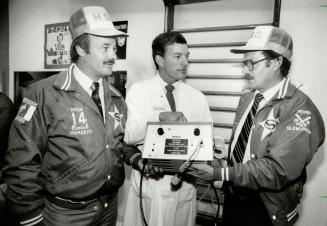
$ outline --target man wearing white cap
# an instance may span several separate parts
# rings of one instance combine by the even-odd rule
[[[322,118],[318,110],[309,97],[289,82],[288,73],[290,68],[293,46],[291,36],[282,29],[270,26],[257,26],[254,31],[252,36],[245,46],[230,50],[234,53],[243,53],[243,72],[248,82],[249,91],[244,93],[241,97],[236,115],[228,157],[229,163],[227,167],[212,167],[204,164],[192,165],[196,169],[206,173],[209,180],[225,181],[223,186],[225,193],[223,216],[223,226],[272,226],[292,226],[298,218],[297,206],[301,199],[303,192],[303,186],[306,180],[306,168],[320,145],[324,142],[325,130]]]
[[[143,166],[139,151],[136,147],[125,144],[123,140],[127,108],[122,96],[116,89],[107,83],[102,77],[112,75],[112,68],[116,58],[116,37],[128,35],[115,29],[106,10],[102,7],[91,6],[80,9],[70,17],[70,27],[73,41],[71,47],[71,55],[72,63],[68,70],[40,81],[32,85],[27,92],[11,129],[9,149],[6,155],[7,164],[4,169],[4,180],[8,184],[7,195],[11,210],[16,214],[21,225],[60,225],[64,226],[99,225],[115,225],[117,216],[117,191],[124,181],[124,161],[137,169]]]

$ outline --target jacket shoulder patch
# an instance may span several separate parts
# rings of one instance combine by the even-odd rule
[[[18,112],[16,117],[15,120],[21,123],[24,123],[30,121],[30,120],[34,114],[35,111],[37,106],[37,103],[27,98],[24,98]]]

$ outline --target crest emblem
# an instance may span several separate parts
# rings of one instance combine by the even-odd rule
[[[274,115],[273,108],[269,114],[267,119],[259,123],[259,125],[263,127],[263,130],[261,140],[262,140],[267,136],[275,131],[276,128],[279,123],[279,118],[275,118]]]
[[[114,119],[114,130],[116,130],[116,128],[120,126],[122,130],[124,130],[121,123],[122,123],[122,119],[124,116],[124,114],[121,114],[117,108],[115,104],[114,106],[114,111],[109,111],[108,113],[110,117]]]

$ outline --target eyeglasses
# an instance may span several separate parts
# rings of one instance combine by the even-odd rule
[[[270,59],[267,57],[265,58],[264,58],[254,62],[250,60],[246,60],[242,62],[242,66],[244,67],[248,67],[246,68],[250,71],[253,71],[254,69],[254,65],[267,59]]]

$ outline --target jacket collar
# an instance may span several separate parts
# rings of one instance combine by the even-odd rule
[[[77,82],[75,79],[73,75],[73,68],[77,65],[75,64],[71,64],[68,69],[68,70],[61,72],[60,73],[58,77],[54,80],[53,85],[56,88],[65,91],[76,91],[77,89],[76,84],[77,86]]]
[[[285,98],[289,98],[294,95],[294,93],[297,89],[294,85],[290,83],[290,81],[288,77],[287,77],[282,80],[282,84],[276,94],[272,97],[271,101],[284,99]],[[242,93],[249,95],[252,99],[256,92],[256,90],[246,89],[242,90]]]
[[[80,86],[75,78],[73,71],[74,67],[78,67],[74,63],[70,65],[70,66],[67,71],[60,72],[58,77],[54,80],[53,85],[55,88],[65,91],[67,91],[75,92],[79,89],[79,85]],[[106,92],[106,87],[109,87],[108,91],[110,96],[114,97],[121,97],[121,95],[119,91],[110,84],[104,79],[103,81],[104,89]]]
[[[289,98],[291,98],[294,94],[297,89],[294,85],[290,83],[290,81],[288,77],[287,77],[283,79],[283,83],[279,90],[274,96],[272,99],[273,100],[279,100]]]

